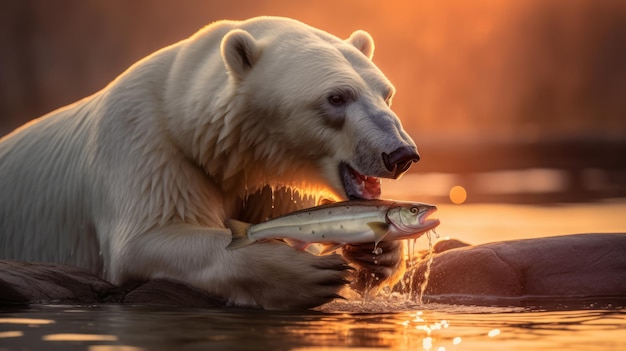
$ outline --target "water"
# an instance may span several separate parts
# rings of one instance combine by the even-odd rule
[[[193,309],[118,305],[62,306],[38,305],[25,308],[0,308],[0,350],[75,350],[108,351],[166,350],[412,350],[440,351],[461,350],[626,350],[626,305],[595,301],[553,301],[530,307],[489,307],[450,305],[434,303],[421,304],[402,296],[392,295],[388,297],[364,300],[335,301],[314,311],[298,312],[280,312],[227,309]],[[550,206],[484,205],[439,206],[437,215],[443,222],[436,232],[443,237],[455,237],[475,244],[489,241],[583,232],[626,231],[626,201],[600,203]],[[422,247],[428,250],[428,241],[425,235],[409,246],[411,254]]]
[[[349,348],[356,350],[502,350],[623,350],[626,345],[623,332],[626,328],[626,310],[622,307],[593,306],[576,310],[539,310],[516,308],[497,308],[432,304],[424,306],[380,306],[376,302],[362,303],[331,303],[333,311],[275,312],[252,310],[226,310],[157,308],[144,306],[33,306],[26,309],[0,310],[0,350],[53,350],[129,351],[142,350],[336,350]]]
[[[428,239],[428,252],[426,257],[427,261],[427,266],[424,274],[424,278],[419,287],[419,293],[417,301],[419,305],[423,305],[423,297],[427,287],[428,283],[428,277],[429,279],[432,263],[434,258],[433,253],[433,242],[430,231],[426,235]],[[439,237],[434,230],[432,231],[437,238]]]

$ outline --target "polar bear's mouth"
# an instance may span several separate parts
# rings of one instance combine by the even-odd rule
[[[380,197],[381,193],[381,184],[380,179],[376,177],[363,175],[345,163],[341,163],[339,167],[340,174],[344,189],[348,199],[376,199]]]

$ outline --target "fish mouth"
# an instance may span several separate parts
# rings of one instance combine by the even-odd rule
[[[339,167],[339,171],[345,194],[349,200],[363,199],[376,199],[380,198],[381,192],[381,183],[380,178],[361,174],[346,163],[340,163]]]
[[[399,221],[395,221],[386,216],[386,222],[394,226],[398,232],[406,236],[406,238],[416,238],[426,232],[432,230],[440,224],[440,220],[435,218],[427,218],[433,213],[437,211],[437,207],[433,205],[421,204],[421,209],[416,215],[417,219],[417,223],[407,224],[408,223],[403,223],[401,219]]]
[[[438,210],[437,209],[434,205],[432,207],[424,211],[422,215],[420,216],[419,221],[420,226],[422,226],[424,231],[430,230],[435,228],[436,227],[440,224],[440,220],[436,218],[428,218],[428,217]]]

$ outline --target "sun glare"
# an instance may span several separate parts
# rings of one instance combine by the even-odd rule
[[[451,188],[449,195],[451,202],[458,205],[458,204],[462,204],[466,201],[467,197],[467,193],[465,188],[461,186],[458,185]]]

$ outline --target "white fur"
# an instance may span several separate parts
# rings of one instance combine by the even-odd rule
[[[136,63],[100,92],[25,125],[0,141],[0,253],[3,258],[67,263],[82,266],[118,284],[129,278],[163,277],[181,280],[224,298],[233,304],[271,308],[288,308],[320,304],[338,289],[326,282],[344,278],[345,273],[335,268],[344,262],[338,255],[317,257],[278,243],[261,243],[237,250],[226,250],[231,232],[223,227],[225,219],[238,217],[244,196],[267,184],[280,185],[344,197],[336,166],[343,161],[365,174],[386,172],[381,162],[357,161],[406,144],[414,145],[384,101],[394,89],[370,60],[374,46],[369,35],[358,32],[345,42],[321,31],[289,19],[266,17],[242,22],[222,21],[209,25],[191,37],[155,53]],[[327,93],[338,86],[353,89],[360,99],[348,107],[342,128],[330,128],[314,107],[324,103]],[[368,119],[372,111],[384,111],[384,128]]]

